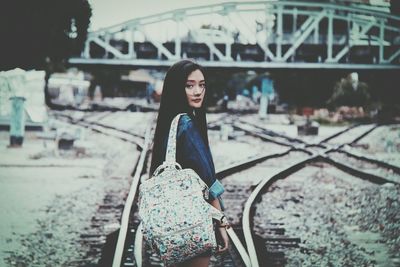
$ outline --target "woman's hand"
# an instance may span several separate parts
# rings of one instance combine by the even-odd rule
[[[228,250],[229,239],[228,236],[226,229],[230,227],[231,227],[225,217],[224,215],[221,219],[221,220],[217,225],[216,231],[220,231],[219,232],[215,234],[219,237],[218,238],[219,243],[223,243],[220,245],[218,245],[218,248],[217,253],[222,253]],[[211,205],[212,205],[219,210],[221,210],[221,207],[218,199],[214,199],[211,201]]]
[[[218,248],[217,253],[222,253],[228,250],[229,239],[228,236],[227,232],[225,227],[218,227],[219,233],[220,231],[220,236],[222,240],[223,246],[218,245]],[[228,227],[230,226],[225,226]]]

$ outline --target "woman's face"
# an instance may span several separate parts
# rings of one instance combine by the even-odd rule
[[[205,82],[203,73],[199,70],[196,70],[189,74],[189,75],[186,82],[185,89],[188,102],[189,106],[193,107],[194,108],[200,108],[203,102],[204,97],[206,88],[205,87]]]

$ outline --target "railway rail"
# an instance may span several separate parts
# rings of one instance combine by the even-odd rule
[[[247,200],[244,206],[243,215],[243,230],[248,251],[251,261],[252,266],[274,266],[274,263],[282,264],[282,248],[295,247],[300,243],[300,238],[291,238],[284,236],[284,228],[279,225],[270,225],[269,228],[263,230],[275,233],[274,237],[261,241],[261,243],[265,242],[271,246],[280,248],[277,253],[270,253],[269,257],[265,257],[266,252],[259,240],[254,239],[255,235],[253,230],[254,222],[252,217],[254,217],[254,207],[256,203],[260,201],[263,194],[267,194],[269,189],[277,180],[284,179],[290,175],[295,173],[309,164],[325,162],[333,165],[360,178],[367,180],[372,183],[380,184],[389,183],[394,183],[399,184],[398,174],[399,174],[397,166],[390,165],[384,162],[363,157],[346,152],[339,149],[346,145],[352,145],[374,130],[378,126],[360,126],[364,128],[359,135],[354,138],[345,137],[346,142],[341,144],[334,149],[330,148],[326,148],[321,151],[299,161],[291,164],[288,168],[284,167],[279,171],[262,179],[252,191]],[[343,134],[358,128],[359,126],[352,126],[339,133],[327,138],[320,143],[321,144],[339,137]],[[369,167],[367,171],[363,170],[368,163]],[[354,161],[349,163],[349,157]],[[256,240],[259,246],[255,245]]]
[[[353,145],[379,126],[375,125],[361,125],[351,126],[315,144],[307,142],[249,124],[242,121],[238,122],[225,117],[223,123],[230,123],[233,128],[245,132],[249,135],[278,145],[287,148],[286,152],[278,153],[267,153],[249,158],[219,169],[217,175],[224,184],[226,190],[224,197],[226,204],[226,213],[237,235],[236,244],[232,244],[228,253],[212,258],[211,266],[265,266],[266,262],[260,251],[260,243],[266,242],[275,247],[295,247],[301,241],[297,238],[288,238],[281,234],[285,231],[280,225],[269,225],[267,231],[275,233],[277,237],[259,241],[258,236],[255,241],[253,216],[255,205],[259,202],[263,194],[268,194],[269,187],[276,181],[283,179],[311,164],[327,164],[338,168],[370,182],[380,184],[389,183],[400,184],[400,168],[381,161],[354,154],[343,149],[347,145]],[[147,248],[143,248],[138,229],[139,223],[136,202],[138,188],[140,181],[148,176],[148,160],[151,152],[150,148],[152,131],[150,127],[143,138],[137,135],[134,136],[142,141],[140,147],[141,154],[136,164],[131,186],[123,212],[117,245],[113,257],[113,266],[161,266],[160,262],[155,255],[150,254]],[[95,130],[93,123],[83,119],[73,122]],[[98,123],[95,126],[104,129],[112,129],[112,127]],[[217,129],[222,125],[214,121],[212,128]],[[246,244],[245,249],[239,245],[238,240]],[[274,257],[268,259],[270,263],[274,261]],[[125,131],[119,131],[125,134],[130,134]],[[106,135],[106,131],[98,130]],[[72,123],[71,118],[65,117]],[[279,252],[277,258],[282,257]],[[285,162],[284,167],[280,163]]]
[[[116,138],[117,138],[123,141],[129,142],[136,145],[138,150],[140,151],[143,149],[145,138],[143,135],[122,129],[121,129],[98,122],[99,119],[104,119],[104,117],[113,115],[109,111],[104,114],[100,114],[100,116],[95,116],[91,114],[81,117],[75,118],[71,115],[66,114],[57,112],[54,112],[54,117],[65,121],[71,124],[78,125],[89,129],[95,132]],[[97,121],[93,121],[95,118]]]
[[[389,176],[398,176],[398,167],[380,161],[358,156],[351,153],[340,150],[341,147],[354,144],[379,126],[373,125],[356,125],[348,128],[323,140],[317,144],[308,144],[298,139],[293,139],[289,137],[256,127],[254,132],[249,126],[253,125],[241,122],[242,125],[235,124],[236,128],[246,131],[250,135],[261,138],[265,141],[267,141],[289,147],[291,148],[285,153],[268,157],[268,159],[275,158],[284,157],[288,155],[290,151],[297,151],[308,152],[309,156],[304,159],[293,162],[291,167],[276,171],[275,175],[258,183],[258,186],[254,189],[252,195],[250,193],[254,184],[248,188],[242,188],[238,191],[247,192],[247,196],[238,200],[237,195],[229,196],[237,201],[232,206],[243,206],[243,202],[246,202],[243,218],[243,227],[249,228],[252,223],[244,218],[251,216],[250,211],[254,200],[259,199],[259,193],[267,191],[267,185],[278,179],[282,179],[306,166],[308,164],[315,162],[327,162],[358,177],[380,184],[394,182],[399,184],[399,179],[394,179]],[[267,241],[273,243],[277,246],[286,247],[292,247],[299,243],[299,238],[289,238],[280,236]],[[323,144],[353,130],[360,131],[358,128],[362,128],[361,133],[354,138],[350,135],[346,136],[346,142],[334,148],[330,148],[330,144]],[[354,167],[354,164],[348,165],[348,157],[361,161],[360,164],[373,164],[374,170],[379,169],[384,171],[379,175],[374,174],[371,170],[366,172]],[[246,245],[249,250],[253,266],[258,266],[257,260],[253,263],[253,259],[257,258],[254,240],[246,241]],[[266,230],[274,232],[281,232],[285,230],[280,227],[274,226]],[[332,159],[333,153],[346,155],[346,157]],[[322,150],[317,152],[306,150],[311,147],[316,147]],[[228,169],[222,173],[227,173],[234,174],[236,171]],[[237,193],[237,190],[228,189],[225,198],[229,195],[230,191]],[[259,266],[268,266],[271,262],[264,262]],[[233,217],[240,217],[240,211],[238,211]],[[282,142],[281,139],[285,139],[293,143]],[[298,148],[301,143],[305,144],[301,149]],[[236,225],[236,230],[241,228]],[[250,169],[253,173],[257,171]],[[222,175],[221,179],[227,176]],[[247,239],[251,236],[247,234]]]

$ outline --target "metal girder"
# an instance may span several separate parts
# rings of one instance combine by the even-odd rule
[[[297,69],[347,69],[351,70],[358,69],[383,69],[381,70],[393,69],[400,70],[400,64],[357,64],[349,63],[345,64],[335,63],[315,63],[293,62],[265,62],[243,61],[238,62],[218,61],[199,61],[200,64],[205,67],[215,68],[234,69],[236,68],[241,69],[272,69],[276,68]],[[69,63],[80,65],[111,65],[143,67],[168,67],[174,64],[177,61],[171,60],[143,59],[126,60],[118,59],[95,59],[71,58]],[[399,51],[396,56],[400,56],[400,51]]]
[[[176,28],[175,45],[175,57],[177,57],[179,58],[181,54],[181,37],[180,39],[181,31],[181,21],[182,20],[178,19],[176,21]]]
[[[236,20],[233,19],[232,16],[238,15],[237,17],[241,20],[241,24],[247,29],[247,32],[245,34],[246,38],[250,43],[250,39],[248,35],[249,33],[251,34],[255,34],[255,32],[251,32],[252,30],[248,24],[243,18],[240,14],[236,13],[231,13],[227,15],[230,21],[238,30],[240,27],[236,21]],[[261,42],[256,38],[256,42],[266,55],[268,57],[273,61],[275,60],[275,56],[270,50],[266,44]]]
[[[346,5],[315,1],[270,1],[263,2],[259,1],[249,2],[233,2],[181,9],[135,19],[109,27],[89,33],[86,44],[81,56],[87,59],[108,58],[107,53],[112,54],[114,59],[129,60],[151,61],[155,59],[138,53],[136,43],[141,47],[143,40],[135,39],[135,32],[141,32],[145,37],[156,49],[160,61],[168,61],[177,60],[183,57],[188,53],[186,49],[201,43],[206,45],[210,53],[209,62],[223,61],[232,64],[243,66],[242,62],[250,60],[248,66],[255,65],[251,63],[252,57],[246,57],[246,53],[250,53],[259,60],[269,63],[285,63],[289,65],[289,61],[298,60],[302,61],[301,54],[303,49],[313,45],[326,46],[326,51],[314,50],[316,54],[311,57],[313,61],[303,64],[315,64],[325,58],[325,64],[338,63],[347,54],[351,53],[351,47],[375,47],[372,56],[375,64],[392,65],[400,64],[400,47],[393,41],[400,38],[400,29],[396,27],[396,23],[400,23],[400,16],[394,16],[364,5]],[[223,52],[216,45],[222,43],[200,35],[200,26],[192,24],[190,21],[213,14],[223,15],[225,19],[219,27],[223,29],[232,29],[232,25],[236,28],[236,32],[232,32],[221,30],[220,38],[225,46]],[[159,25],[160,29],[166,21],[175,23],[177,33],[166,42],[158,39],[157,34],[148,34],[146,30],[148,25]],[[117,35],[123,36],[125,32],[128,37],[125,41],[129,46],[113,46],[114,42],[110,42]],[[239,52],[235,50],[238,44],[251,47],[249,43],[258,45],[259,50],[244,49]],[[341,29],[342,36],[338,38],[336,26],[341,21],[347,24],[347,29]],[[189,31],[194,38],[194,42],[181,45],[186,35]],[[95,43],[104,49],[105,53],[91,51],[91,43]],[[349,61],[340,64],[352,64],[352,56]],[[320,24],[321,20],[326,20],[328,24]],[[255,22],[258,17],[257,23],[249,20],[248,14]],[[233,59],[231,54],[237,54],[237,58]],[[234,38],[234,34],[238,34],[239,39]],[[262,26],[256,29],[261,20]],[[326,25],[325,29],[321,29],[321,25]],[[288,17],[292,24],[288,25]],[[229,37],[236,42],[229,41]],[[341,51],[336,52],[339,46]]]
[[[328,26],[327,41],[328,39],[327,46],[327,57],[326,62],[332,62],[332,56],[333,50],[332,52],[333,40],[333,12],[332,10],[328,10]]]
[[[279,6],[278,9],[277,16],[277,20],[276,45],[276,57],[275,57],[277,61],[281,61],[282,57],[282,45],[283,27],[283,10],[282,12],[283,7]]]
[[[120,53],[122,52],[118,50],[112,46],[107,42],[102,40],[98,37],[96,37],[90,40],[96,43],[100,46],[102,47],[108,52],[112,53],[115,57],[120,58],[127,58],[127,55]]]
[[[130,39],[128,41],[128,57],[132,59],[132,58],[136,58],[136,53],[134,49],[134,36],[136,29],[136,27],[130,27],[129,29]]]
[[[84,58],[90,58],[90,45],[91,39],[87,39],[85,43],[85,45],[81,56]]]
[[[158,50],[159,56],[160,58],[162,53],[163,54],[168,58],[166,59],[177,59],[181,56],[177,55],[174,55],[160,42],[152,38],[147,35],[145,35],[148,41],[150,41]]]
[[[216,47],[214,43],[213,43],[209,40],[205,39],[201,40],[200,39],[197,34],[198,33],[193,33],[195,38],[198,42],[202,42],[206,44],[210,51],[210,56],[212,59],[214,54],[215,55],[221,60],[229,61],[233,61],[232,57],[229,55],[225,55]]]
[[[326,13],[322,12],[315,17],[309,17],[303,24],[300,28],[294,35],[294,37],[298,37],[296,38],[293,44],[285,54],[282,59],[285,61],[293,54],[300,45],[311,33],[316,27],[319,23],[325,14]]]
[[[393,53],[387,61],[388,63],[389,61],[389,63],[393,61],[398,57],[400,56],[400,49],[397,50],[397,51]]]
[[[353,46],[353,42],[351,41],[350,41],[348,46],[345,46],[342,50],[338,52],[334,59],[331,61],[335,62],[339,62],[339,61],[345,54],[349,52],[350,48]],[[359,35],[358,36],[357,35],[358,39],[368,31],[372,28],[373,24],[373,22],[372,22],[369,24],[364,26],[361,31]]]
[[[206,38],[206,39],[201,39],[196,31],[191,32],[191,33],[196,41],[199,43],[203,43],[206,44],[210,51],[210,59],[212,60],[214,55],[216,55],[219,59],[220,60],[229,61],[233,61],[233,60],[231,56],[227,54],[225,55],[216,47],[214,43],[210,42],[212,41]],[[186,20],[186,25],[188,25],[188,28],[195,28],[187,21]]]

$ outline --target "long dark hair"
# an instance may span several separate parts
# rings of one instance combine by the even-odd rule
[[[195,109],[195,117],[193,114],[193,107],[190,107],[188,103],[185,88],[186,82],[189,75],[196,70],[200,70],[203,74],[206,81],[206,74],[203,68],[198,64],[190,60],[182,60],[172,65],[166,74],[164,81],[163,88],[154,139],[150,172],[151,175],[155,170],[163,161],[165,157],[165,147],[163,147],[163,142],[168,135],[168,134],[172,120],[178,113],[186,113],[191,117],[203,140],[206,145],[209,146],[207,131],[207,126],[205,110],[207,94],[208,89],[206,89],[202,106]]]

